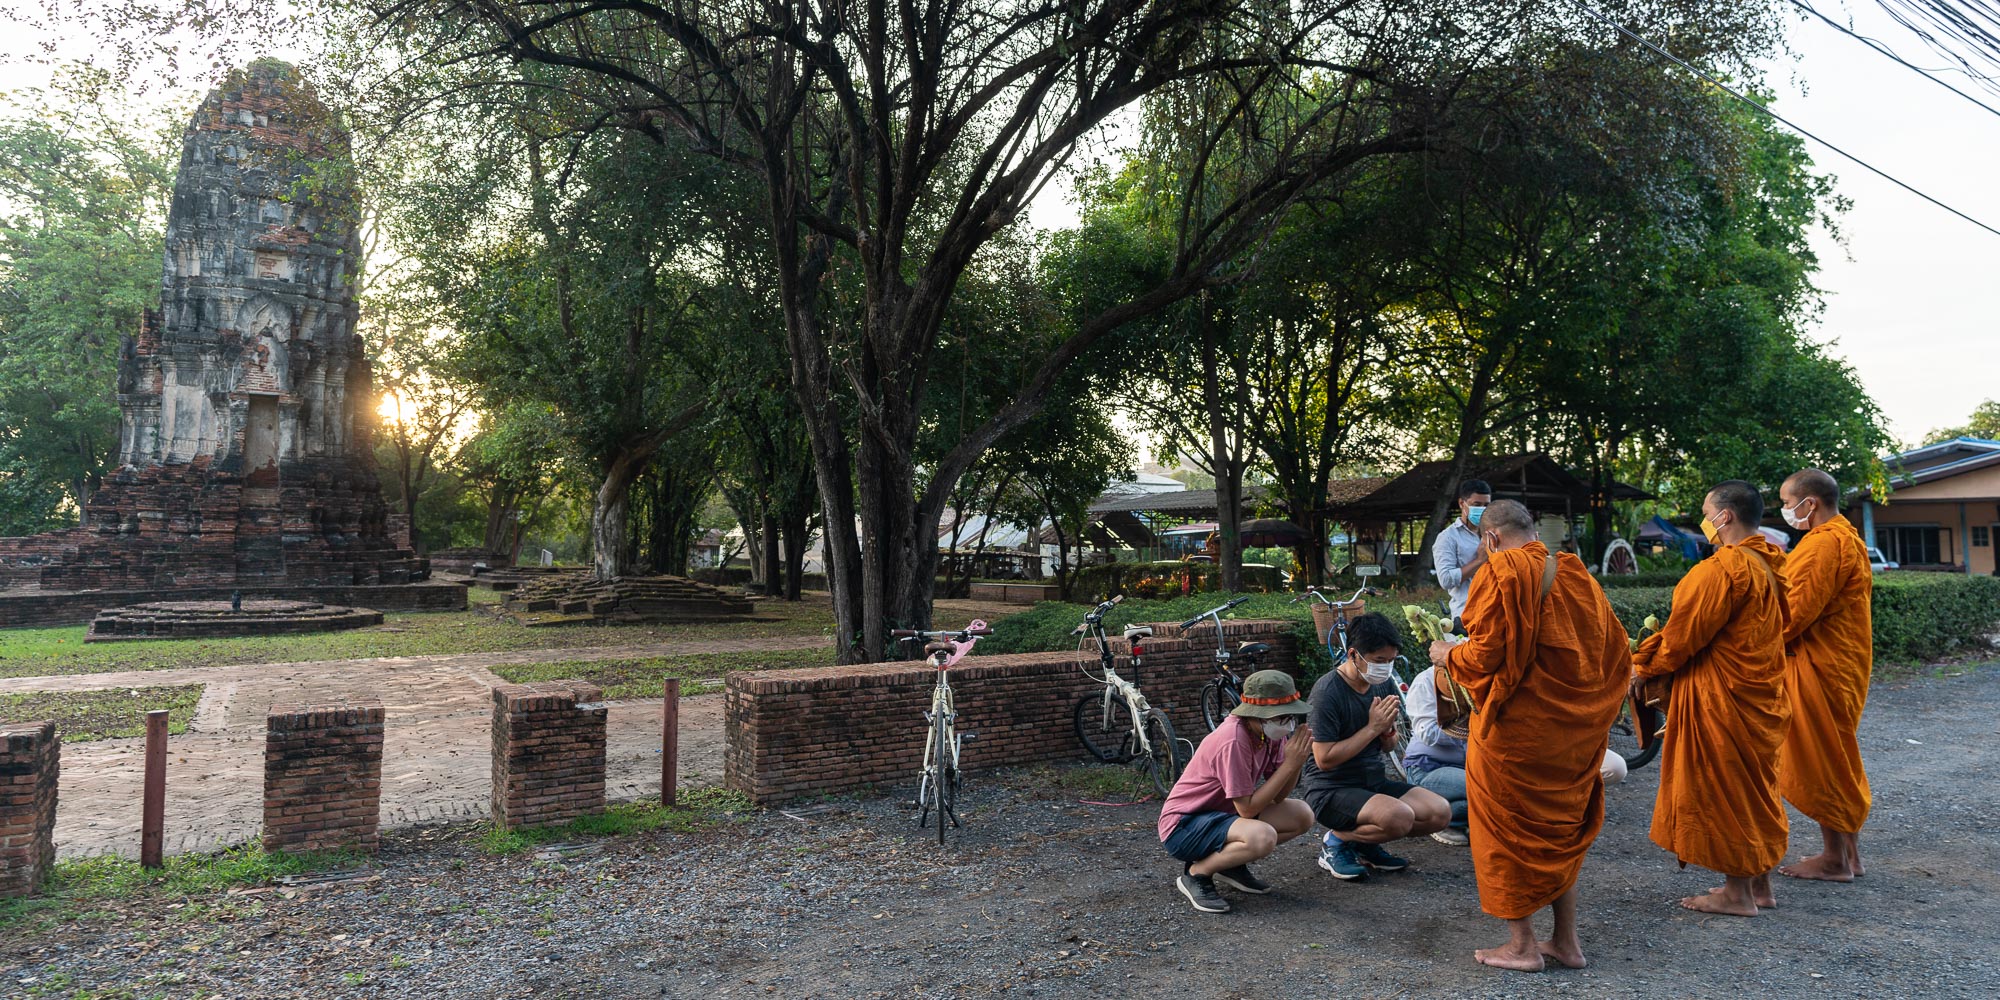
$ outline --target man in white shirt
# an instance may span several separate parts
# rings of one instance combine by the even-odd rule
[[[1437,582],[1450,594],[1450,614],[1455,620],[1463,614],[1473,577],[1491,554],[1477,526],[1485,509],[1491,501],[1492,488],[1485,480],[1467,479],[1457,489],[1457,504],[1460,515],[1436,537],[1432,551],[1432,565]]]

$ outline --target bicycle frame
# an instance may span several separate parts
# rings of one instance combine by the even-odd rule
[[[1094,638],[1097,644],[1103,685],[1102,708],[1102,724],[1107,730],[1111,727],[1114,692],[1127,705],[1132,719],[1136,756],[1150,755],[1151,743],[1145,732],[1144,720],[1151,707],[1136,685],[1120,676],[1115,669],[1115,659],[1102,623],[1103,615],[1123,599],[1121,595],[1101,604],[1087,616],[1079,630]]]
[[[926,732],[920,775],[918,798],[919,807],[927,810],[930,793],[935,789],[941,793],[947,790],[945,783],[959,774],[963,738],[955,729],[958,716],[948,677],[950,667],[970,653],[979,638],[990,633],[983,620],[974,620],[965,629],[938,631],[897,631],[893,634],[903,641],[935,641],[944,643],[945,647],[934,651],[925,661],[937,671],[930,709],[924,713]],[[959,825],[954,809],[944,794],[939,794],[940,811],[949,817],[953,826]],[[939,755],[939,742],[944,741],[949,754]],[[941,770],[938,764],[941,755],[947,762]],[[943,832],[941,815],[939,836],[942,842]]]

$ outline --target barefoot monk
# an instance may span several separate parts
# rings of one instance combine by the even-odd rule
[[[1866,546],[1852,525],[1838,514],[1838,489],[1835,480],[1823,470],[1805,469],[1788,478],[1779,491],[1787,524],[1807,531],[1784,562],[1788,609],[1786,690],[1793,716],[1780,756],[1780,788],[1784,798],[1822,827],[1823,853],[1778,869],[1795,878],[1848,882],[1862,874],[1857,837],[1871,807],[1871,794],[1858,746],[1857,727],[1867,698],[1872,670],[1872,572]]]
[[[1463,620],[1472,638],[1461,644],[1434,643],[1431,657],[1474,696],[1466,772],[1471,849],[1482,910],[1509,923],[1509,943],[1474,953],[1481,964],[1523,971],[1541,971],[1547,958],[1577,969],[1585,964],[1577,931],[1577,874],[1605,819],[1602,768],[1610,731],[1631,676],[1628,638],[1601,589],[1574,554],[1551,554],[1536,536],[1534,520],[1521,504],[1503,500],[1489,505],[1480,524],[1492,555],[1471,588]],[[1538,943],[1531,917],[1545,907],[1553,908],[1553,934]]]
[[[1670,614],[1660,634],[1647,638],[1633,658],[1641,677],[1672,675],[1661,757],[1660,783],[1651,828],[1652,840],[1681,859],[1723,874],[1727,883],[1707,894],[1683,899],[1682,906],[1704,912],[1752,917],[1774,903],[1768,875],[1786,851],[1789,823],[1777,788],[1777,759],[1790,709],[1784,693],[1785,598],[1779,575],[1784,555],[1757,530],[1764,506],[1756,487],[1735,479],[1715,486],[1704,499],[1702,529],[1717,550],[1691,568],[1674,590]]]

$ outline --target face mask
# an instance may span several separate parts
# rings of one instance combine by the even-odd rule
[[[1371,684],[1378,684],[1388,681],[1394,674],[1394,662],[1378,663],[1363,660],[1362,666],[1364,679]]]
[[[1476,526],[1480,523],[1484,510],[1486,509],[1484,505],[1476,505],[1468,508],[1467,513],[1467,520],[1471,525]]]
[[[1281,742],[1290,738],[1296,730],[1297,726],[1296,720],[1288,718],[1283,720],[1265,720],[1263,727],[1264,736],[1269,740],[1276,742]]]
[[[1786,523],[1795,529],[1805,529],[1810,521],[1805,515],[1793,513],[1796,507],[1796,503],[1793,507],[1781,508],[1781,514]]]
[[[1700,527],[1704,535],[1711,545],[1719,545],[1719,534],[1717,526],[1713,524],[1711,520],[1705,517],[1701,522]]]

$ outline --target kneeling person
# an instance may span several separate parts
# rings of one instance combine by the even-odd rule
[[[1450,823],[1451,805],[1437,793],[1390,777],[1390,754],[1395,746],[1398,701],[1393,664],[1400,651],[1400,638],[1394,626],[1379,612],[1357,616],[1349,625],[1349,657],[1317,681],[1311,692],[1312,753],[1304,769],[1301,792],[1318,820],[1329,828],[1319,859],[1320,866],[1343,880],[1360,879],[1371,869],[1391,871],[1407,868],[1408,861],[1386,851],[1381,845],[1399,838],[1437,833]]]
[[[1225,913],[1231,906],[1217,891],[1216,882],[1247,893],[1264,894],[1271,888],[1249,871],[1248,863],[1269,856],[1279,844],[1312,829],[1313,816],[1305,804],[1289,797],[1310,754],[1311,728],[1300,724],[1307,707],[1290,676],[1279,670],[1262,670],[1245,679],[1242,702],[1222,724],[1202,741],[1164,804],[1157,829],[1166,851],[1186,865],[1175,886],[1199,911]]]

